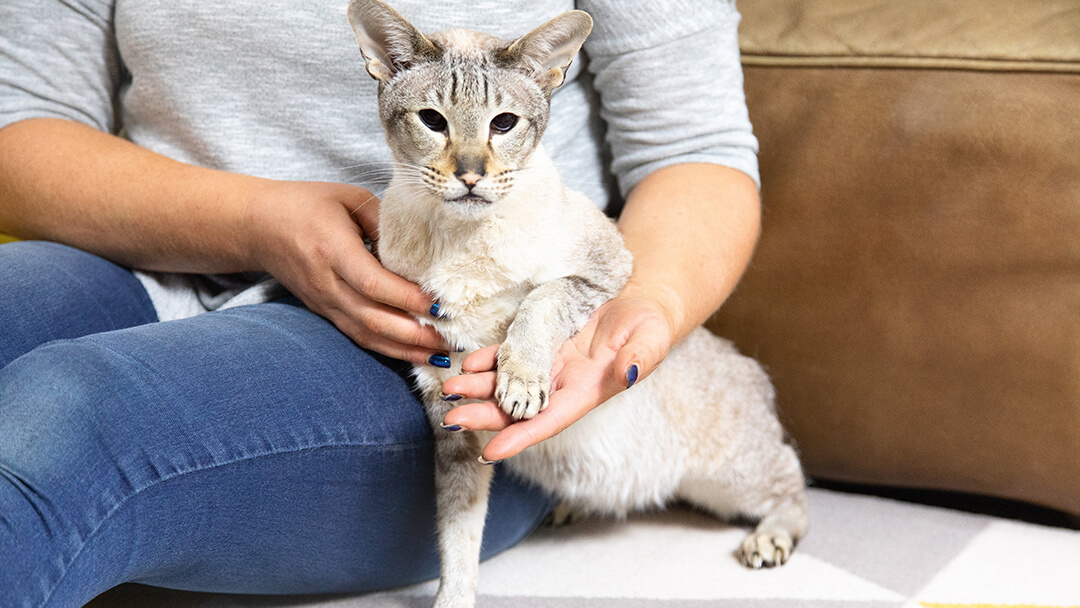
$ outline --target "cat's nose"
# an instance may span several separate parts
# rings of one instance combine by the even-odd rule
[[[484,176],[483,168],[479,172],[473,171],[462,173],[457,173],[455,174],[462,183],[471,191]]]
[[[458,156],[455,169],[455,176],[465,185],[471,190],[485,175],[484,162],[483,156],[478,154],[463,154]]]

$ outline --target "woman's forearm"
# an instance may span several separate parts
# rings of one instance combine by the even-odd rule
[[[225,272],[252,269],[251,250],[242,237],[248,202],[263,180],[183,164],[82,124],[58,119],[29,119],[0,128],[0,230],[21,238],[50,240],[74,246],[123,264],[147,269],[193,272]]]
[[[627,245],[634,255],[634,272],[622,294],[652,298],[665,308],[676,342],[707,319],[732,292],[748,264],[760,231],[760,201],[756,185],[750,177],[739,171],[718,165],[693,163],[669,166],[650,174],[631,191],[619,220],[619,225]]]

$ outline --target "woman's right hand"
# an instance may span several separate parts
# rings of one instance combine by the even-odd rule
[[[377,240],[379,200],[366,189],[351,185],[319,182],[268,181],[254,192],[248,213],[254,264],[272,275],[309,308],[329,320],[359,345],[387,356],[419,364],[428,363],[432,355],[447,353],[448,345],[431,327],[421,325],[412,315],[429,315],[433,302],[418,286],[386,270],[365,247],[363,239]]]

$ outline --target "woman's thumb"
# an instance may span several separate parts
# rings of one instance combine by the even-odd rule
[[[625,344],[617,353],[614,365],[614,372],[624,388],[629,388],[638,383],[650,374],[666,356],[670,348],[670,332],[662,322],[650,321],[639,324],[632,332]]]

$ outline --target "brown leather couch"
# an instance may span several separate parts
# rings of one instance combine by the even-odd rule
[[[1080,514],[1080,1],[1066,0],[743,0],[741,39],[749,108],[761,144],[763,235],[748,274],[710,326],[765,363],[777,385],[782,417],[800,448],[807,472],[814,477],[851,482],[965,491],[1022,500]]]

